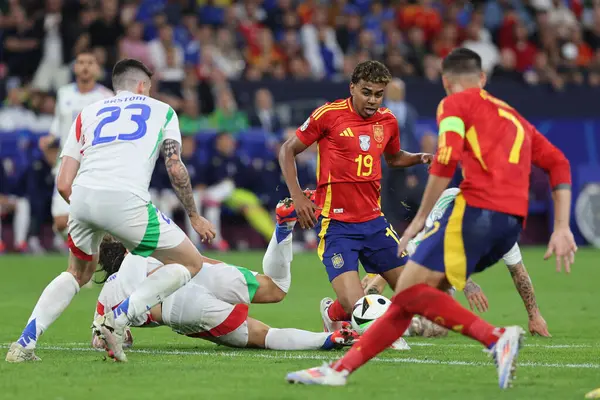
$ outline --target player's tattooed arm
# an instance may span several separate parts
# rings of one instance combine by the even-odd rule
[[[180,151],[182,146],[176,141],[172,139],[166,139],[163,143],[161,149],[161,153],[164,158],[166,167],[170,180],[172,186],[177,196],[184,208],[188,216],[191,217],[198,214],[197,208],[194,199],[190,178],[187,170],[181,159]]]
[[[432,155],[425,153],[412,153],[401,150],[394,154],[385,154],[385,159],[388,166],[392,168],[403,168],[421,164],[426,164],[431,163]]]
[[[513,279],[514,284],[522,299],[530,319],[539,313],[539,309],[537,304],[533,286],[529,275],[523,263],[520,262],[516,264],[508,266],[508,268]]]

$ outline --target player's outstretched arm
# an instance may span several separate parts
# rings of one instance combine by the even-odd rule
[[[554,229],[544,259],[548,259],[555,253],[557,273],[561,271],[563,263],[568,274],[570,267],[574,260],[574,255],[577,250],[573,235],[570,229],[571,183],[570,163],[561,151],[552,144],[529,123],[529,128],[533,131],[532,138],[532,163],[546,171],[549,176],[552,189],[552,196],[554,203]]]
[[[305,196],[299,183],[298,178],[295,157],[307,149],[307,147],[297,136],[293,136],[282,145],[279,154],[279,162],[287,187],[294,202],[294,206],[297,213],[300,226],[304,229],[313,227],[317,221],[315,214],[317,208],[315,204]]]
[[[199,234],[203,240],[212,240],[215,236],[215,230],[211,223],[199,215],[195,202],[189,174],[180,156],[181,147],[180,143],[172,139],[165,139],[162,145],[161,150],[172,187],[190,219],[193,227]]]
[[[426,153],[412,153],[401,150],[394,154],[385,154],[385,158],[387,165],[391,168],[403,168],[421,164],[430,164],[434,155]]]

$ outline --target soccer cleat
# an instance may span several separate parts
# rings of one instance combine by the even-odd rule
[[[516,368],[516,363],[524,335],[524,330],[518,326],[506,327],[504,332],[491,350],[491,353],[495,361],[498,373],[498,379],[500,389],[505,389],[512,386],[512,381],[514,380]]]
[[[287,374],[286,378],[287,382],[292,383],[310,385],[343,386],[346,385],[348,376],[349,375],[348,371],[343,371],[339,372],[335,370],[328,364],[324,363],[322,366],[294,372]]]
[[[328,338],[326,342],[323,347],[323,349],[336,349],[341,348],[345,346],[351,346],[358,341],[360,336],[359,333],[352,329],[351,324],[345,321],[341,323],[342,328],[332,333]]]
[[[598,388],[586,394],[585,397],[587,399],[600,399],[600,388]]]
[[[91,344],[94,349],[101,350],[106,350],[106,348],[105,341],[98,336],[94,334],[93,335],[92,340],[92,344]],[[123,348],[125,349],[129,349],[133,347],[133,339],[130,328],[126,328],[125,331],[125,339],[123,343]]]
[[[279,201],[276,207],[276,212],[277,224],[282,224],[288,222],[295,222],[297,219],[297,214],[294,207],[293,200],[289,197]],[[302,193],[313,202],[315,197],[315,190],[305,189]]]
[[[19,363],[33,361],[41,361],[41,359],[34,354],[34,349],[29,349],[25,348],[17,342],[12,343],[6,356],[5,361],[11,363]]]
[[[410,347],[404,338],[400,337],[390,346],[390,349],[400,351],[406,350],[410,350],[411,349]]]
[[[108,354],[108,356],[118,362],[127,362],[127,357],[123,349],[123,347],[125,336],[125,327],[119,327],[115,322],[114,314],[111,311],[102,316],[99,316],[95,319],[92,327],[95,335],[99,337],[104,342],[104,346]]]
[[[333,321],[329,318],[328,311],[329,308],[333,302],[333,299],[327,297],[322,299],[320,305],[320,310],[323,322],[324,332],[334,332],[338,330],[342,329],[343,323],[337,321]]]

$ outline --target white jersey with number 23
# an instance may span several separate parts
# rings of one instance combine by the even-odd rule
[[[178,116],[168,104],[146,96],[120,90],[117,95],[94,103],[84,108],[73,123],[61,155],[72,157],[80,162],[80,167],[73,185],[94,189],[129,191],[146,201],[150,200],[148,189],[151,177],[162,143],[166,139],[171,139],[181,144]]]

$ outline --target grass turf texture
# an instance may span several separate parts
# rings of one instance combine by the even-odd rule
[[[18,337],[38,297],[46,284],[65,268],[65,257],[56,256],[38,257],[10,256],[0,257],[0,294],[0,344],[3,350],[0,365],[0,399],[131,399],[135,398],[270,399],[347,399],[351,396],[356,398],[459,399],[580,399],[588,391],[600,385],[600,329],[598,284],[600,280],[599,251],[585,248],[579,251],[573,273],[569,276],[555,273],[554,261],[543,262],[541,248],[524,248],[524,258],[536,288],[538,301],[554,338],[528,338],[522,351],[514,389],[502,392],[497,386],[496,369],[477,343],[452,333],[445,339],[409,339],[412,351],[400,352],[388,350],[355,374],[346,388],[309,387],[289,385],[284,380],[286,372],[311,367],[340,356],[343,352],[281,352],[224,348],[205,341],[180,336],[163,327],[154,329],[134,329],[134,351],[129,353],[129,363],[121,365],[102,360],[103,355],[89,348],[91,321],[99,288],[83,289],[68,309],[41,339],[37,353],[44,361],[35,364],[11,365],[3,361],[7,345]],[[298,254],[292,265],[293,283],[288,297],[280,304],[251,306],[251,315],[274,327],[294,327],[318,331],[322,327],[318,310],[320,298],[333,294],[325,273],[315,254]],[[485,316],[490,322],[500,325],[517,323],[526,328],[527,316],[505,267],[500,264],[474,278],[481,284],[490,301],[490,310]],[[214,255],[228,262],[261,271],[262,252]],[[457,296],[464,303],[463,294]]]

